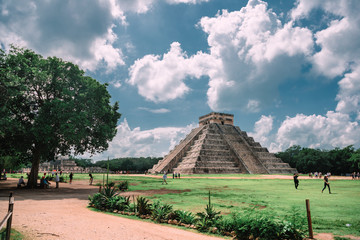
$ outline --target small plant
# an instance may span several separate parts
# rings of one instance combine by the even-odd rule
[[[221,218],[220,212],[221,211],[217,212],[212,205],[207,205],[204,212],[200,212],[196,214],[198,218],[197,226],[200,231],[206,231],[211,227],[215,226],[217,223]]]
[[[168,219],[168,215],[172,212],[173,208],[171,205],[163,203],[159,201],[155,201],[152,206],[152,219],[157,222],[159,222],[164,221]]]
[[[118,187],[120,191],[124,191],[128,190],[129,183],[127,182],[129,181],[121,181],[120,183],[119,181]]]
[[[151,214],[151,209],[152,205],[149,202],[149,200],[143,197],[139,196],[138,198],[137,196],[137,210],[140,215],[144,215]]]
[[[117,190],[113,185],[109,184],[107,186],[106,184],[103,188],[102,187],[101,194],[108,198],[111,198],[117,195]]]
[[[105,184],[105,186],[110,187],[114,187],[115,186],[115,182],[108,182],[110,183]]]
[[[177,217],[176,216],[176,220],[180,221],[181,223],[188,224],[193,224],[195,221],[195,217],[193,213],[188,211],[179,210],[175,210],[174,212]]]
[[[88,200],[89,198],[89,205],[94,207],[98,209],[102,208],[103,206],[104,208],[104,199],[102,194],[100,193],[96,193],[92,196],[89,195]]]
[[[114,207],[115,207],[114,209],[121,211],[129,211],[130,207],[130,197],[125,197],[117,195],[115,198],[116,199]]]
[[[211,203],[211,199],[210,192],[209,190],[209,204],[207,204],[204,212],[200,212],[196,214],[198,218],[196,219],[198,220],[197,224],[197,228],[201,231],[206,231],[211,227],[215,226],[217,223],[221,218],[220,211],[218,212],[216,211]]]

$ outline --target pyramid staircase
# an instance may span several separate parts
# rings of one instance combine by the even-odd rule
[[[239,173],[262,174],[294,173],[298,171],[290,167],[288,163],[283,162],[273,154],[268,152],[267,148],[263,147],[245,132],[236,127],[231,124],[222,124],[211,122],[200,126],[192,130],[172,151],[149,170],[150,173],[175,172],[184,174],[219,173]]]

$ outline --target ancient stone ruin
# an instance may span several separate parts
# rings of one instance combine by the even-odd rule
[[[239,173],[262,174],[293,173],[298,171],[290,167],[288,163],[284,163],[272,153],[262,146],[238,127],[233,125],[233,115],[229,114],[212,112],[199,118],[199,127],[194,129],[167,155],[149,170],[150,173],[175,172],[185,174],[220,173]]]

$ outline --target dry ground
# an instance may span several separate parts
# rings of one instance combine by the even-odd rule
[[[98,187],[94,186],[89,186],[87,181],[76,181],[72,184],[64,183],[60,183],[60,188],[56,189],[52,185],[50,189],[16,189],[17,179],[9,179],[6,181],[0,181],[0,218],[6,215],[9,192],[13,190],[15,199],[13,225],[13,227],[25,235],[26,239],[74,239],[78,240],[101,239],[162,240],[166,239],[171,240],[179,239],[184,240],[199,239],[222,239],[213,237],[158,224],[129,219],[93,211],[87,208],[88,202],[88,196],[98,191]],[[134,195],[149,195],[167,191],[165,190],[128,192],[127,194]],[[333,240],[332,234],[319,234],[315,238],[325,240]],[[273,176],[265,175],[258,178],[287,178],[292,176],[283,176],[279,175]]]

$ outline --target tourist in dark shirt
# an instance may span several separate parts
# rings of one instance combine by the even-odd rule
[[[322,194],[323,192],[324,191],[326,187],[328,187],[329,193],[330,194],[331,194],[330,185],[330,183],[328,181],[328,177],[326,174],[324,177],[324,188],[322,190]]]
[[[295,186],[296,190],[297,189],[299,184],[298,175],[297,173],[294,173],[293,177]]]

